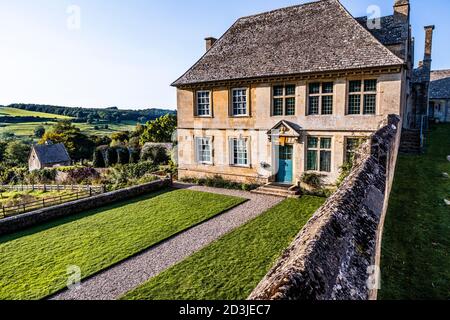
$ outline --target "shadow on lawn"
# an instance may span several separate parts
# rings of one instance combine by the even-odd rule
[[[61,218],[32,227],[25,230],[14,233],[8,235],[0,236],[0,244],[15,240],[22,237],[32,235],[44,231],[69,223],[91,216],[95,215],[101,212],[118,208],[127,205],[157,197],[167,193],[172,192],[179,189],[170,187],[152,193],[148,195],[140,196],[136,198],[129,200],[122,201],[115,203],[103,206],[99,208],[90,210],[84,213],[80,213],[65,217]]]

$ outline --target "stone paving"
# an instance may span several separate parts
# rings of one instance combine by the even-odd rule
[[[220,189],[180,184],[176,184],[175,187],[193,190],[241,197],[249,200],[245,203],[211,219],[174,237],[168,239],[164,242],[147,250],[142,253],[100,273],[84,281],[78,289],[64,291],[52,297],[53,300],[116,300],[126,293],[167,269],[188,257],[224,235],[248,222],[282,201],[284,198],[254,194],[242,191]]]

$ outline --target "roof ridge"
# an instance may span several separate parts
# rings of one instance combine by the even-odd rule
[[[358,25],[360,29],[368,35],[378,44],[389,54],[400,62],[400,64],[405,64],[404,60],[400,58],[396,55],[389,49],[379,40],[370,32],[360,24],[357,20],[348,10],[340,1],[336,1],[340,7],[347,15],[351,17],[354,22]]]
[[[315,5],[321,2],[328,1],[340,2],[338,1],[340,0],[315,0],[313,1],[307,2],[300,4],[288,6],[271,10],[255,14],[244,16],[239,18],[238,21],[244,19],[257,17],[263,15],[274,13],[288,9],[291,9],[303,7],[311,5]]]

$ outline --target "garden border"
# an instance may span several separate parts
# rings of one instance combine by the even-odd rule
[[[18,215],[0,220],[0,236],[11,234],[42,223],[51,221],[59,218],[77,214],[89,210],[100,208],[111,204],[141,196],[171,186],[173,181],[169,178],[165,178],[150,183],[123,189],[63,204]]]

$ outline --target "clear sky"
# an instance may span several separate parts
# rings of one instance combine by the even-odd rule
[[[204,36],[220,37],[237,18],[281,7],[308,2],[303,0],[78,0],[0,0],[0,104],[21,103],[32,103],[90,107],[117,106],[121,108],[146,108],[153,107],[176,109],[176,91],[169,85],[180,76],[205,52]],[[423,55],[424,39],[423,25],[436,24],[433,58],[434,68],[450,68],[450,0],[411,0],[413,32],[416,39],[416,60],[420,60]],[[393,0],[340,0],[355,17],[365,15],[369,5],[379,5],[382,15],[392,14]]]

